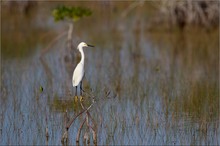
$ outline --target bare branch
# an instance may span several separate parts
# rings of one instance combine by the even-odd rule
[[[79,113],[71,120],[70,121],[69,123],[66,127],[67,131],[69,128],[75,120],[75,119],[86,111],[86,109],[83,110]]]
[[[79,140],[82,128],[86,120],[86,118],[84,118],[83,122],[81,124],[77,134],[76,143],[79,143]]]
[[[69,128],[75,120],[75,119],[85,112],[87,111],[94,105],[95,101],[93,101],[93,103],[86,109],[84,109],[79,113],[71,120],[70,121],[68,125],[66,127],[67,131]]]
[[[68,130],[66,129],[62,137],[61,142],[63,144],[67,143],[68,139]]]
[[[122,17],[125,17],[131,10],[140,5],[144,5],[142,4],[146,1],[142,0],[139,0],[141,1],[136,1],[134,2],[130,5],[129,6],[127,9],[126,8],[122,14]]]
[[[48,51],[52,46],[53,45],[61,38],[68,33],[66,31],[64,32],[59,35],[54,39],[51,41],[49,45],[46,45],[48,46],[41,51],[41,56],[47,52],[48,52]]]

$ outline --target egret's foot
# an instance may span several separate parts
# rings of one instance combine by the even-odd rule
[[[84,100],[82,96],[78,97],[80,98],[80,102],[84,102],[82,101]]]
[[[78,100],[78,96],[75,96],[74,98],[74,102],[77,102]]]

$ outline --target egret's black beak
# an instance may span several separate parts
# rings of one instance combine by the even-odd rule
[[[95,46],[91,45],[87,44],[88,47],[93,47]]]

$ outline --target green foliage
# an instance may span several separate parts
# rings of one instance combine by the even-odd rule
[[[52,12],[54,19],[56,22],[62,20],[66,19],[69,20],[73,20],[74,22],[78,20],[83,17],[88,16],[90,16],[92,13],[90,9],[81,7],[73,7],[59,6],[59,7],[54,9]]]
[[[40,91],[41,94],[43,91],[43,87],[41,85],[39,89]]]

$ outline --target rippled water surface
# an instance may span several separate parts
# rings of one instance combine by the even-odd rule
[[[0,109],[0,145],[11,144],[16,144],[20,145],[33,144],[43,145],[48,144],[61,144],[61,138],[65,129],[65,111],[67,110],[70,118],[79,113],[82,109],[79,103],[74,101],[75,90],[72,86],[72,73],[79,60],[80,55],[76,49],[77,44],[83,40],[97,47],[84,49],[85,53],[85,77],[83,81],[84,89],[95,96],[96,102],[89,111],[96,124],[98,144],[149,144],[176,145],[191,144],[218,145],[220,141],[219,114],[219,35],[218,30],[208,31],[193,29],[185,32],[162,30],[148,30],[148,21],[151,17],[150,2],[145,2],[143,6],[135,9],[126,15],[122,15],[125,9],[129,6],[130,2],[109,3],[105,2],[79,2],[71,4],[82,5],[90,8],[93,12],[92,16],[85,18],[74,24],[73,41],[74,49],[69,52],[66,48],[66,35],[61,35],[69,29],[67,23],[61,22],[55,23],[51,15],[51,10],[62,2],[36,2],[25,12],[18,6],[11,7],[4,3],[1,12],[2,17],[1,26],[1,86]],[[86,114],[76,119],[69,129],[69,144],[75,144],[77,132]],[[86,105],[91,105],[91,99],[83,99]],[[46,139],[46,128],[48,128],[49,139]],[[110,97],[104,96],[110,90]],[[51,41],[58,38],[56,42]]]

